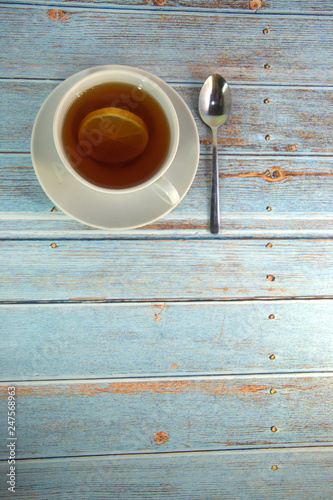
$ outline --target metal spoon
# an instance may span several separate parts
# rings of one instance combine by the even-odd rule
[[[218,161],[217,138],[217,130],[221,125],[225,123],[229,116],[231,111],[231,91],[228,84],[220,74],[213,74],[207,78],[202,87],[199,98],[199,113],[202,119],[212,130],[213,142],[213,165],[212,180],[211,203],[210,230],[213,234],[219,234],[220,224],[219,197],[219,172]]]

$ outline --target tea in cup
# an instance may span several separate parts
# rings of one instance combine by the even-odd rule
[[[92,72],[77,82],[67,91],[58,104],[54,117],[53,134],[56,149],[63,166],[81,182],[96,190],[116,194],[126,194],[149,186],[171,206],[179,201],[179,193],[165,175],[177,152],[179,140],[179,126],[177,114],[171,101],[166,94],[153,80],[132,68],[117,66]]]

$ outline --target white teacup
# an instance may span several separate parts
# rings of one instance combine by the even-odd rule
[[[92,73],[73,84],[71,88],[64,94],[58,105],[54,116],[53,127],[53,136],[56,149],[63,166],[78,180],[90,188],[97,191],[118,195],[132,192],[143,189],[149,186],[167,203],[174,206],[179,200],[179,195],[176,189],[173,185],[167,178],[166,174],[173,161],[177,151],[179,142],[179,126],[177,114],[171,101],[164,91],[154,82],[151,79],[132,68],[117,68],[104,69]],[[74,167],[76,167],[64,147],[62,134],[64,121],[68,111],[80,95],[89,89],[105,83],[119,82],[132,85],[153,97],[159,104],[163,110],[168,122],[170,133],[170,137],[168,150],[163,162],[152,176],[140,183],[130,187],[111,188],[99,186],[83,177]],[[135,94],[132,96],[135,101]]]

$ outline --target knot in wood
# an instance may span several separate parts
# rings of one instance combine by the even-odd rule
[[[155,433],[155,440],[158,445],[161,445],[165,443],[169,440],[168,434],[165,432],[157,432],[159,433]]]
[[[70,16],[62,10],[56,9],[49,9],[47,12],[48,17],[50,20],[64,22],[68,20]]]
[[[263,175],[264,180],[271,182],[283,181],[281,180],[285,179],[285,177],[284,173],[282,171],[279,167],[275,167],[270,170],[266,170],[264,174]]]
[[[250,8],[253,10],[258,10],[260,9],[262,5],[261,6],[261,1],[259,0],[254,0],[250,1]]]

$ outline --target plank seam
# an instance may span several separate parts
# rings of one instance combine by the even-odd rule
[[[43,7],[46,9],[61,7],[70,9],[71,12],[78,12],[82,11],[93,12],[99,12],[116,11],[120,13],[131,12],[154,13],[158,15],[162,12],[165,14],[173,12],[187,14],[202,14],[206,16],[215,16],[218,14],[228,17],[250,17],[257,16],[261,18],[281,17],[284,18],[304,18],[325,19],[333,17],[333,12],[325,11],[318,14],[311,11],[287,11],[283,10],[274,12],[262,12],[258,10],[233,9],[235,10],[214,8],[209,9],[203,8],[199,10],[194,7],[183,7],[147,6],[129,6],[111,5],[103,2],[102,5],[96,6],[96,4],[88,4],[84,2],[77,2],[74,8],[72,2],[58,2],[46,3],[43,1],[36,0],[32,2],[21,2],[17,0],[0,2],[0,6],[9,7],[15,6],[33,9],[39,7]]]
[[[287,451],[291,453],[298,453],[301,451],[305,453],[310,453],[315,450],[318,453],[324,453],[328,451],[333,452],[333,445],[317,445],[319,444],[310,445],[290,446],[273,445],[270,449],[263,447],[235,448],[231,450],[227,448],[215,449],[183,451],[165,451],[153,452],[149,451],[145,452],[134,452],[93,455],[81,455],[71,456],[67,455],[48,457],[42,457],[16,458],[20,463],[29,462],[35,463],[35,461],[52,461],[65,460],[81,461],[86,460],[107,458],[114,459],[122,457],[126,457],[130,458],[140,456],[140,457],[153,456],[178,456],[182,455],[187,456],[195,456],[207,454],[213,455],[246,454],[252,454],[253,452],[266,454],[275,453],[285,453]],[[0,463],[7,463],[7,459],[0,459]]]
[[[332,230],[329,228],[325,234],[321,234],[322,229],[303,229],[304,232],[308,231],[307,237],[303,235],[297,236],[300,229],[289,229],[285,230],[271,229],[273,230],[260,228],[260,235],[256,235],[255,230],[236,229],[228,231],[236,234],[225,235],[221,234],[213,238],[208,235],[200,235],[200,239],[196,234],[192,235],[186,232],[186,227],[183,235],[170,236],[171,229],[166,228],[158,229],[151,228],[150,231],[155,231],[156,235],[148,235],[149,229],[143,229],[131,232],[124,232],[122,236],[112,236],[108,230],[91,230],[92,234],[101,235],[97,238],[88,236],[83,228],[75,231],[78,233],[84,231],[84,235],[79,237],[79,241],[91,242],[100,241],[108,241],[112,242],[125,241],[131,242],[134,240],[143,242],[148,241],[162,241],[166,242],[181,241],[201,241],[205,242],[210,241],[265,241],[269,239],[276,241],[328,241],[333,240]],[[55,234],[47,236],[41,232],[41,237],[36,234],[33,239],[30,235],[23,236],[27,231],[18,231],[12,230],[13,236],[0,236],[0,241],[15,242],[39,242],[43,241],[48,242],[55,239],[59,242],[77,242],[78,238],[72,235],[65,237],[62,230],[61,236]],[[0,216],[0,220],[4,221],[21,220],[34,222],[35,221],[53,221],[52,217],[27,217],[23,216],[5,217]],[[302,220],[309,223],[315,221],[327,221],[331,222],[333,219],[319,216],[315,218],[304,219],[296,217],[292,218],[287,218],[288,221],[293,220]],[[63,222],[73,222],[68,216],[62,214],[56,216],[61,218]],[[260,220],[267,221],[267,219],[245,217],[240,220]],[[233,220],[233,217],[223,217],[223,213],[220,220]],[[280,217],[276,219],[272,217],[272,221],[278,221],[285,220]],[[289,231],[296,233],[291,235],[284,234]],[[207,221],[198,217],[197,221]],[[163,231],[167,231],[167,235],[163,237]],[[198,233],[199,228],[194,227],[191,231],[195,229]],[[21,237],[13,235],[20,233]],[[208,230],[208,225],[203,229]],[[171,220],[176,222],[177,218]],[[166,226],[169,223],[165,221]]]
[[[42,379],[17,379],[13,378],[5,379],[0,378],[0,387],[6,387],[11,384],[19,384],[22,386],[48,385],[53,384],[76,385],[88,383],[100,384],[111,383],[160,382],[188,381],[241,380],[247,380],[251,381],[259,379],[296,378],[333,378],[333,371],[306,371],[290,372],[286,371],[280,372],[262,372],[254,373],[248,372],[233,374],[234,373],[197,374],[199,375],[178,374],[173,376],[169,374],[164,376],[158,375],[147,376],[147,375],[128,377],[119,377],[119,376],[103,378],[68,378],[64,379],[60,378]],[[19,396],[19,387],[17,391]]]
[[[184,381],[204,382],[211,381],[223,381],[227,380],[232,381],[247,380],[251,383],[257,379],[261,380],[266,379],[270,380],[274,378],[288,379],[293,378],[303,379],[314,378],[333,378],[333,370],[329,371],[325,371],[303,372],[282,372],[273,374],[269,372],[261,373],[227,374],[181,375],[173,376],[169,375],[165,376],[149,376],[123,377],[91,378],[59,379],[17,380],[14,381],[20,383],[22,387],[28,386],[33,387],[56,384],[60,386],[78,386],[93,382],[96,384],[124,384],[129,383],[133,384],[137,382],[141,384],[153,382],[172,383],[176,380],[181,382]],[[8,383],[14,383],[13,379],[0,382],[0,387],[7,387]],[[17,398],[19,398],[20,388],[16,388]]]
[[[148,303],[178,303],[217,303],[240,302],[271,301],[270,302],[278,301],[307,300],[305,301],[316,300],[333,300],[333,295],[311,296],[301,296],[284,296],[268,297],[264,296],[258,297],[250,297],[220,298],[216,299],[212,298],[203,299],[195,298],[193,300],[186,298],[142,298],[144,299],[138,298],[127,299],[121,298],[117,299],[95,298],[80,298],[66,299],[44,300],[0,300],[0,306],[15,305],[40,305],[71,304],[131,304],[135,303],[139,304]]]
[[[62,300],[46,301],[0,301],[0,306],[5,308],[9,305],[11,307],[20,307],[41,306],[45,307],[58,305],[62,308],[62,305],[71,305],[82,306],[82,307],[88,303],[102,305],[106,306],[120,303],[127,306],[127,301],[120,300],[119,302],[114,302],[114,299],[90,299],[92,298],[84,300],[82,299],[77,301],[71,300]],[[185,305],[192,305],[205,303],[205,305],[215,305],[217,301],[222,303],[238,301],[235,299],[227,299],[215,299],[211,300],[207,299],[184,299],[184,301],[168,299],[164,301],[159,301],[155,299],[151,301],[144,299],[136,300],[138,301],[129,300],[128,304],[134,304],[142,306],[150,303],[152,304],[156,304],[168,302],[169,305],[175,306],[180,304]],[[329,301],[333,300],[333,296],[325,298],[309,296],[310,297],[300,298],[296,297],[272,299],[268,297],[261,299],[256,298],[252,299],[246,298],[238,300],[240,302],[244,302],[250,304],[254,301],[268,302],[269,303],[276,300],[287,303],[291,301],[302,302],[306,303],[309,301],[320,301],[324,300]]]
[[[231,87],[248,89],[252,87],[266,89],[271,89],[272,87],[281,88],[281,90],[322,90],[333,91],[333,85],[317,85],[295,84],[267,82],[268,83],[246,81],[242,81],[241,83],[236,82],[230,83]],[[0,83],[39,83],[61,83],[67,78],[56,79],[58,78],[47,78],[25,77],[8,77],[2,76],[0,79]],[[165,80],[169,85],[177,87],[192,87],[201,88],[202,81],[179,81]]]

